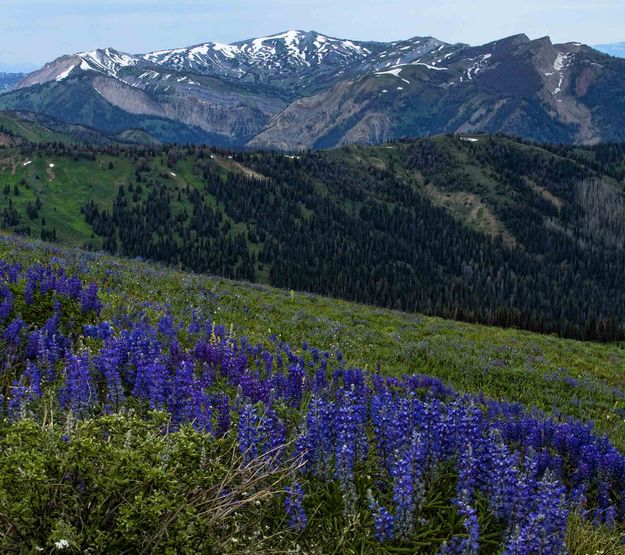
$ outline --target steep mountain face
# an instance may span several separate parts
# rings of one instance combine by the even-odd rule
[[[616,107],[623,102],[624,85],[614,81],[625,77],[625,64],[577,43],[554,45],[547,38],[534,41],[518,36],[475,48],[463,47],[425,62],[398,65],[349,81],[344,81],[317,95],[296,101],[274,118],[269,126],[251,142],[253,146],[267,148],[315,148],[355,142],[377,142],[394,138],[449,132],[503,132],[545,142],[594,143],[604,140],[624,140],[623,116]]]
[[[0,98],[0,105],[6,109],[36,111],[64,121],[84,124],[109,133],[117,134],[132,128],[140,129],[164,142],[208,142],[222,145],[241,144],[256,134],[272,116],[286,105],[287,101],[272,96],[266,91],[247,87],[206,76],[178,72],[152,63],[137,56],[131,56],[109,48],[60,58],[29,75],[20,83],[17,90]]]
[[[621,42],[608,44],[595,45],[594,48],[597,50],[616,57],[625,57],[625,42]]]
[[[0,93],[9,90],[19,83],[26,75],[19,73],[6,73],[0,72]]]
[[[61,57],[22,79],[15,90],[0,96],[0,109],[36,111],[63,121],[91,126],[110,134],[120,134],[132,128],[142,130],[158,140],[168,142],[205,142],[220,145],[291,150],[328,147],[350,143],[378,143],[389,139],[447,132],[504,132],[539,141],[593,144],[602,141],[625,140],[625,61],[608,56],[578,43],[555,45],[547,38],[530,41],[524,34],[476,47],[460,44],[450,45],[428,36],[390,43],[352,41],[333,38],[314,32],[290,31],[281,34],[230,44],[211,43],[132,56],[110,48]]]

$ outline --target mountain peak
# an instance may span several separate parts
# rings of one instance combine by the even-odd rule
[[[532,42],[527,35],[523,33],[502,38],[485,44],[484,47],[491,46],[506,47],[504,46],[513,47],[518,46]]]
[[[268,84],[280,83],[288,88],[305,86],[306,82],[300,81],[307,75],[315,74],[315,78],[333,78],[344,73],[371,55],[370,43],[364,43],[331,37],[313,30],[307,31],[293,29],[271,35],[253,38],[228,44],[208,42],[192,47],[154,52],[141,56],[144,61],[164,67],[171,71],[190,72],[233,80]]]
[[[34,108],[53,117],[60,113],[71,122],[85,123],[108,131],[129,125],[146,130],[162,141],[207,141],[214,144],[251,145],[284,149],[317,148],[352,142],[380,142],[391,138],[452,131],[501,131],[543,141],[592,143],[602,140],[622,140],[625,121],[613,100],[625,88],[625,62],[612,61],[578,43],[554,44],[548,36],[532,40],[521,33],[483,45],[449,44],[430,36],[388,42],[361,41],[336,38],[311,30],[293,29],[229,44],[207,42],[187,47],[133,55],[109,47],[61,57],[26,77],[15,89],[2,95],[4,106]],[[104,119],[97,109],[103,101],[115,107],[111,121]],[[35,95],[19,90],[34,85],[43,88]],[[156,125],[154,118],[168,122]],[[90,98],[90,107],[82,109]],[[589,105],[591,98],[599,105]]]

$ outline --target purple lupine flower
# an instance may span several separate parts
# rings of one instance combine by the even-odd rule
[[[510,521],[516,509],[517,493],[520,489],[519,461],[520,463],[519,453],[512,453],[502,441],[495,437],[491,437],[486,447],[486,461],[482,460],[481,464],[485,490],[491,511],[498,519]]]
[[[442,409],[442,404],[436,397],[426,404],[425,415],[425,425],[426,442],[428,446],[428,457],[430,464],[435,465],[442,459],[444,452],[443,438],[445,437],[444,425]]]
[[[34,303],[34,299],[37,285],[35,280],[28,276],[25,287],[24,294],[25,302],[27,305],[31,305]]]
[[[79,355],[70,355],[67,360],[64,382],[59,391],[58,396],[61,407],[65,410],[69,409],[79,416],[84,416],[96,400],[96,391],[91,372],[91,362],[87,353],[83,353]]]
[[[20,344],[21,340],[21,332],[26,326],[25,322],[20,318],[16,318],[8,325],[3,334],[3,339],[10,345],[16,346]]]
[[[301,404],[305,377],[305,371],[302,365],[298,364],[292,364],[289,368],[286,395],[287,400],[290,406],[297,409]]]
[[[147,396],[149,403],[151,409],[161,410],[166,406],[167,398],[170,385],[169,382],[169,374],[164,364],[159,361],[154,361],[145,367],[145,376],[147,383]]]
[[[376,441],[376,445],[381,457],[388,471],[393,467],[395,452],[400,442],[399,430],[395,425],[393,400],[389,391],[385,388],[379,394],[372,397],[371,404],[371,420],[373,425]]]
[[[478,476],[478,468],[479,462],[476,456],[475,450],[473,446],[470,442],[466,442],[460,452],[456,467],[458,472],[457,494],[459,498],[466,498],[470,500],[473,496],[477,486]]]
[[[333,438],[334,418],[335,404],[319,397],[313,397],[309,405],[306,417],[304,444],[301,449],[305,452],[306,471],[307,470],[317,477],[329,477],[331,466]]]
[[[28,337],[24,351],[24,356],[28,359],[33,359],[39,357],[41,352],[42,344],[41,330],[34,330],[29,333]]]
[[[565,539],[567,526],[568,511],[565,504],[565,489],[563,485],[547,474],[538,484],[531,501],[531,508],[523,521],[517,524],[505,543],[504,555],[528,555],[536,553],[547,553],[557,555],[565,555],[567,551]]]
[[[344,481],[349,482],[353,480],[353,473],[355,461],[356,434],[357,420],[355,408],[356,400],[352,392],[348,391],[344,391],[339,396],[337,410],[335,414],[336,442],[336,451],[335,456],[336,460],[335,471],[336,476],[339,482]]]
[[[397,459],[391,475],[394,483],[393,490],[393,500],[396,506],[395,523],[395,532],[400,537],[407,538],[411,536],[414,531],[415,519],[416,514],[420,509],[425,499],[425,488],[422,479],[426,452],[426,448],[420,434],[416,433],[408,441],[402,453]]]
[[[328,386],[327,379],[327,374],[325,368],[319,368],[315,374],[313,390],[316,394],[320,394],[326,390]]]
[[[172,416],[172,422],[175,428],[183,422],[193,420],[193,412],[192,403],[194,384],[194,371],[193,364],[189,361],[183,361],[176,370],[172,380],[168,403],[168,409]]]
[[[189,416],[192,420],[192,424],[195,430],[209,434],[214,434],[213,417],[213,409],[211,396],[204,391],[199,382],[195,379],[188,406],[191,410]]]
[[[230,400],[227,394],[222,393],[211,396],[211,405],[217,416],[217,424],[215,430],[215,434],[217,437],[221,437],[227,433],[230,427]]]
[[[87,324],[83,326],[83,336],[97,338],[98,332],[98,327],[94,325]]]
[[[304,493],[302,488],[299,482],[295,482],[292,486],[288,486],[285,488],[286,494],[284,504],[288,519],[288,524],[291,529],[298,531],[303,531],[307,525],[307,516],[303,505]]]
[[[354,394],[350,391],[343,390],[338,394],[339,398],[335,415],[335,442],[335,469],[334,473],[344,498],[345,509],[348,513],[353,512],[356,499],[354,479],[354,467],[356,460],[356,453],[358,426],[357,402]]]
[[[109,322],[104,321],[96,325],[92,325],[86,324],[83,328],[83,335],[87,337],[92,337],[97,339],[104,340],[108,339],[113,333],[113,328]]]
[[[197,311],[194,309],[192,309],[192,315],[191,320],[188,326],[187,327],[187,333],[191,335],[195,335],[199,333],[200,329]]]
[[[258,457],[259,452],[258,437],[259,418],[256,408],[252,405],[246,404],[243,408],[240,414],[238,428],[239,449],[245,463],[249,463],[252,460]]]
[[[0,324],[4,322],[11,314],[14,308],[14,297],[12,293],[7,288],[5,295],[0,304]]]
[[[20,382],[15,381],[9,390],[9,394],[7,406],[9,418],[13,421],[17,421],[23,417],[26,403],[28,400],[29,395],[27,386]]]
[[[458,507],[458,512],[463,518],[463,524],[467,532],[467,537],[460,540],[459,545],[459,552],[468,555],[477,555],[479,552],[479,527],[476,509],[471,505],[468,491],[463,491],[461,497],[453,499],[453,503]]]
[[[169,383],[169,376],[165,366],[160,360],[149,360],[150,357],[144,357],[148,360],[143,360],[139,359],[134,378],[134,383],[132,391],[133,396],[139,397],[147,400],[151,409],[156,410],[161,410],[166,406]]]
[[[258,372],[252,372],[248,370],[241,375],[239,385],[241,393],[252,403],[255,403],[259,401],[267,402],[267,395],[260,376]]]
[[[278,416],[275,410],[268,408],[262,416],[259,430],[262,444],[262,449],[263,453],[271,453],[273,458],[280,460],[282,452],[287,440],[286,435],[286,428],[285,424]]]
[[[107,347],[101,351],[95,360],[95,365],[97,369],[104,378],[105,382],[105,396],[104,409],[105,413],[111,413],[120,408],[125,398],[121,376],[119,370],[119,366],[120,360],[116,349],[112,347]]]
[[[102,308],[102,304],[98,295],[98,286],[93,282],[89,287],[83,290],[80,294],[81,309],[84,314],[93,311],[98,315]],[[72,296],[77,294],[76,288],[71,289],[75,291]]]
[[[41,370],[34,364],[28,361],[25,370],[23,374],[23,378],[27,380],[30,397],[38,399],[42,397],[42,391],[41,387],[42,383],[42,377]]]
[[[169,313],[162,316],[158,323],[158,329],[159,333],[171,340],[176,337],[177,333],[174,317],[171,313]]]
[[[272,354],[266,351],[263,351],[261,355],[263,362],[265,374],[268,378],[271,374],[273,369],[273,358]]]
[[[14,421],[18,420],[26,414],[28,404],[42,397],[41,382],[41,372],[37,366],[28,361],[25,370],[19,380],[15,380],[9,390],[7,406],[9,418]]]
[[[378,542],[383,543],[393,541],[395,537],[395,520],[392,514],[375,500],[369,490],[367,497],[368,497],[368,505],[373,515],[374,521],[374,536]]]

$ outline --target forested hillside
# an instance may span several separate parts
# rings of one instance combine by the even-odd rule
[[[3,229],[129,256],[149,258],[183,268],[410,311],[588,339],[612,340],[622,338],[625,319],[625,195],[625,147],[613,145],[590,147],[549,147],[521,142],[500,136],[477,135],[469,137],[441,137],[384,145],[373,148],[353,147],[293,156],[274,153],[237,153],[196,146],[72,146],[60,143],[28,144],[0,150],[0,205]]]

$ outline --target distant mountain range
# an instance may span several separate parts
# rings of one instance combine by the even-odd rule
[[[625,40],[624,42],[596,45],[593,47],[596,49],[607,54],[617,57],[625,57]]]
[[[10,85],[13,89],[0,95],[0,109],[39,113],[62,122],[91,127],[110,137],[133,131],[148,140],[290,150],[330,147],[350,143],[379,143],[390,139],[448,132],[501,132],[543,142],[590,143],[625,140],[625,60],[613,58],[581,43],[553,44],[548,37],[532,40],[522,34],[479,46],[446,43],[428,36],[387,43],[338,39],[313,32],[291,31],[231,44],[207,43],[185,48],[133,55],[109,48],[60,57]]]
[[[3,92],[9,90],[17,85],[25,76],[25,74],[17,73],[8,73],[0,72],[0,92]]]

